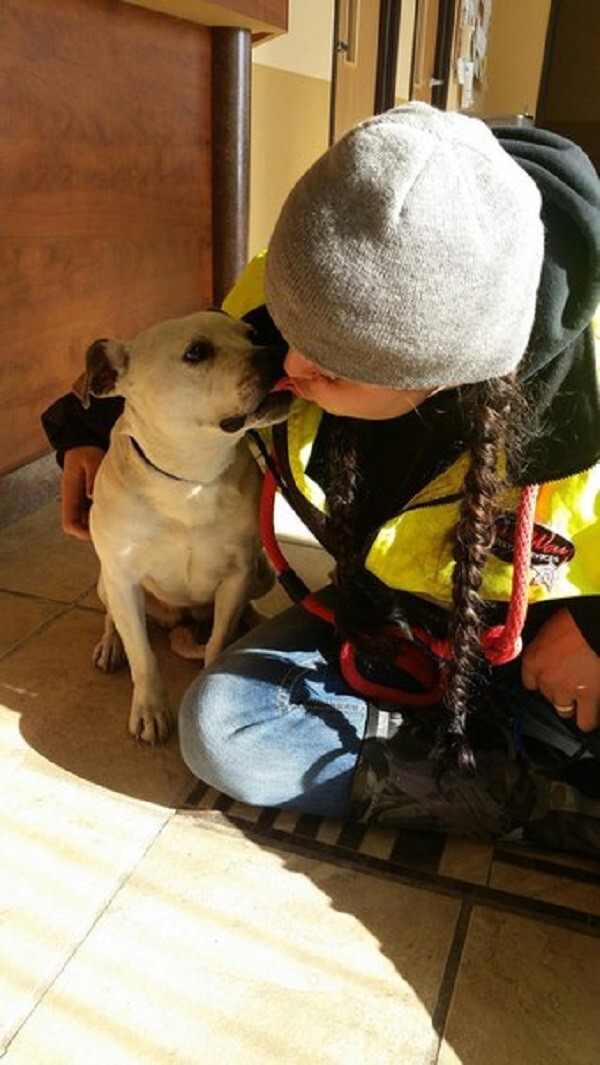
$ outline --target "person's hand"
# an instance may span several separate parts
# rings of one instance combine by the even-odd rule
[[[64,458],[61,491],[62,512],[61,517],[63,530],[74,537],[84,540],[90,540],[88,520],[96,474],[105,453],[102,449],[92,446],[81,446],[66,451]]]
[[[580,729],[590,731],[600,726],[600,659],[584,638],[567,608],[561,608],[545,623],[525,650],[522,657],[522,682],[528,690],[539,690],[556,708],[562,708],[563,716],[574,716]]]

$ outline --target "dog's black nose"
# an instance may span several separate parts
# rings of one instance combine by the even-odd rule
[[[224,419],[219,423],[219,427],[225,432],[230,433],[234,433],[243,429],[246,422],[246,415],[239,415]]]

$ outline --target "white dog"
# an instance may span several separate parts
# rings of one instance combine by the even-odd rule
[[[243,438],[245,428],[269,425],[286,418],[290,402],[289,393],[269,393],[282,373],[282,351],[252,345],[252,328],[218,311],[206,311],[157,324],[128,343],[111,340],[97,340],[88,351],[81,400],[89,404],[89,396],[123,395],[125,410],[113,428],[110,447],[97,473],[90,519],[91,536],[102,567],[97,591],[107,610],[103,637],[94,654],[95,665],[107,672],[117,668],[127,655],[134,687],[129,726],[131,734],[148,742],[165,741],[171,730],[172,718],[154,654],[147,638],[145,608],[153,599],[166,606],[161,619],[177,626],[184,609],[199,617],[215,610],[211,634],[205,647],[187,645],[180,627],[171,632],[173,647],[190,657],[203,657],[208,665],[233,637],[245,606],[270,588],[273,578],[260,547],[258,508],[261,474]]]

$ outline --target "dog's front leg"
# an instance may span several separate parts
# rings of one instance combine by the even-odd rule
[[[122,640],[130,666],[134,689],[128,729],[134,737],[150,743],[163,742],[168,738],[172,727],[172,718],[156,659],[148,640],[144,607],[144,595],[140,586],[132,584],[123,573],[109,572],[103,566],[103,581],[108,607]]]
[[[245,571],[228,577],[218,585],[215,595],[213,628],[209,639],[206,645],[205,660],[205,666],[210,665],[227,645],[233,640],[243,611],[250,598],[253,581],[253,575],[249,572]]]

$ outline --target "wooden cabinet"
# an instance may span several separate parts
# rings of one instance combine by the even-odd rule
[[[263,36],[287,30],[288,12],[288,0],[127,0],[127,2],[162,12],[171,16],[189,20],[207,26],[227,26],[248,28],[253,34]]]
[[[179,9],[178,17],[115,0],[63,0],[57,5],[43,0],[5,0],[0,7],[0,86],[2,98],[0,192],[0,315],[2,338],[0,357],[0,474],[16,468],[44,453],[48,446],[39,422],[40,412],[71,385],[82,369],[85,349],[96,337],[128,337],[163,317],[188,313],[212,301],[213,199],[213,110],[221,105],[212,64],[214,24],[221,8],[225,26],[236,20],[250,32],[271,33],[285,28],[287,3],[276,0],[230,0],[217,4],[190,3],[196,16],[202,7],[214,20],[208,25],[181,17],[185,3],[156,3],[148,6]]]

